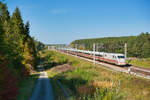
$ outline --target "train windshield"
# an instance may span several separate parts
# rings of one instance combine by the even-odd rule
[[[126,58],[123,56],[118,56],[118,58]]]

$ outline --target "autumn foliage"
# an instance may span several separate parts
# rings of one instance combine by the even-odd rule
[[[36,52],[34,39],[31,37],[29,33],[30,33],[29,29],[30,25],[28,21],[25,25],[23,22],[23,21],[19,8],[16,8],[11,17],[10,15],[6,5],[1,2],[0,3],[0,100],[15,100],[19,92],[18,89],[18,83],[19,83],[21,79],[28,76],[33,69],[35,68],[36,64],[37,55]]]
[[[4,63],[0,62],[0,72],[2,76],[0,78],[0,96],[1,100],[12,100],[16,98],[14,97],[16,97],[18,93],[18,89],[16,85],[18,81],[17,79],[8,68],[8,66],[4,65],[8,63]]]

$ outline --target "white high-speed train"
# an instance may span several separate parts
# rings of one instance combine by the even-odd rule
[[[94,54],[95,55],[95,59],[101,61],[110,63],[118,65],[122,66],[120,65],[126,65],[125,55],[124,54],[116,53],[112,53],[100,52],[96,52],[92,51],[82,50],[70,48],[59,48],[59,50],[70,53],[71,54],[72,54],[88,58],[93,59]]]

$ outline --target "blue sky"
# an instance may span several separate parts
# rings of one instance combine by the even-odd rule
[[[9,10],[12,13],[17,5],[20,8],[23,18],[25,21],[29,20],[31,25],[30,31],[32,36],[46,44],[62,43],[66,43],[68,44],[72,41],[76,39],[88,38],[109,37],[120,36],[137,35],[141,32],[150,32],[150,0],[5,0],[5,3],[7,3]]]

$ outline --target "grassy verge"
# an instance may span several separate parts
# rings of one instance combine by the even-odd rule
[[[33,73],[35,74],[32,74],[26,78],[25,79],[21,79],[23,80],[18,84],[19,88],[19,95],[17,96],[17,100],[29,100],[29,99],[31,96],[35,86],[37,80],[39,75],[38,73]]]
[[[58,86],[57,79],[52,78],[56,75],[56,73],[51,71],[50,69],[48,72],[49,78],[51,78],[51,82],[53,89],[54,95],[54,99],[57,100],[67,100],[67,99],[64,93],[63,92],[63,91],[59,85]]]
[[[105,69],[100,65],[92,66],[94,65],[90,62],[83,60],[67,55],[65,55],[61,53],[52,51],[47,51],[51,54],[53,54],[56,56],[51,55],[51,56],[56,64],[57,65],[61,60],[61,64],[66,63],[73,67],[73,70],[69,70],[64,72],[58,71],[55,70],[55,66],[52,68],[48,70],[48,74],[52,81],[52,84],[55,84],[54,88],[55,92],[54,92],[56,97],[55,100],[67,100],[65,99],[59,99],[59,96],[64,96],[64,94],[56,83],[57,79],[58,80],[62,83],[66,90],[68,90],[70,95],[71,95],[72,100],[96,100],[94,99],[103,100],[149,100],[150,96],[150,80],[148,80],[128,75],[123,73],[110,71]],[[61,91],[62,92],[57,92],[57,91]]]
[[[150,68],[150,58],[145,59],[147,58],[143,59],[136,59],[128,60],[129,63],[135,66],[140,67],[146,68]]]

